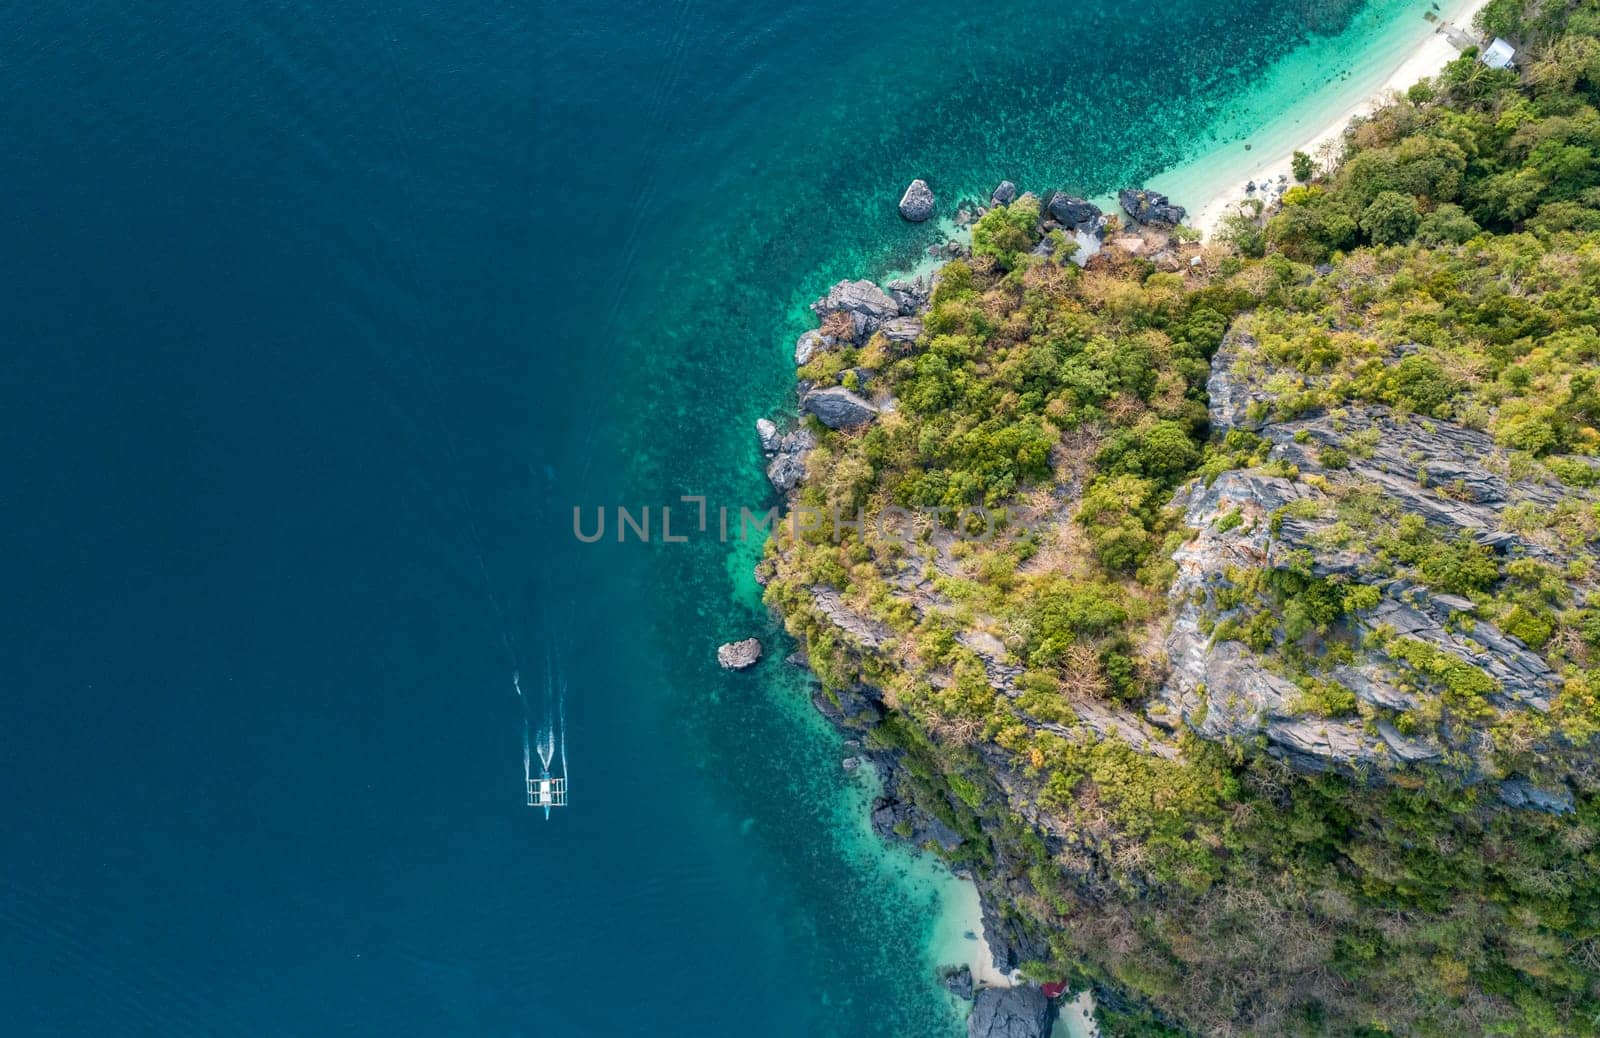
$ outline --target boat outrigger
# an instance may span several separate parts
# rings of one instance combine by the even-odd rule
[[[566,806],[567,800],[566,781],[565,777],[554,777],[546,770],[537,778],[529,777],[527,781],[527,805],[535,807],[544,807],[547,820],[552,807]]]

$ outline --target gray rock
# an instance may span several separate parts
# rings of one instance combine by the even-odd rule
[[[1017,194],[1016,186],[1010,180],[1004,180],[992,191],[991,202],[1002,206],[1008,204],[1016,198]]]
[[[800,427],[791,431],[783,436],[780,441],[779,448],[780,452],[792,454],[807,452],[816,447],[816,438],[810,430],[804,427]]]
[[[968,1038],[1048,1038],[1052,1028],[1049,1001],[1038,987],[1028,985],[1009,988],[986,988],[978,992],[968,1023]]]
[[[840,281],[831,288],[827,295],[811,304],[811,309],[820,319],[837,312],[847,313],[852,319],[856,341],[862,341],[885,322],[901,315],[900,303],[870,280]]]
[[[832,347],[837,341],[833,337],[823,335],[819,330],[813,329],[801,334],[796,341],[794,357],[796,366],[801,366],[809,362],[817,353]]]
[[[1059,191],[1053,194],[1048,204],[1048,210],[1051,216],[1065,228],[1072,231],[1094,227],[1100,219],[1102,212],[1098,207],[1084,199],[1069,195]]]
[[[974,997],[974,987],[972,974],[969,966],[964,965],[957,967],[946,967],[941,973],[941,982],[945,988],[957,997],[966,1001],[971,1001]]]
[[[1158,192],[1140,189],[1122,189],[1118,195],[1119,203],[1125,212],[1138,223],[1169,226],[1181,224],[1187,214],[1183,207],[1171,204],[1167,196]]]
[[[1278,568],[1309,558],[1313,575],[1371,583],[1379,592],[1377,604],[1341,622],[1340,639],[1358,649],[1354,659],[1327,674],[1369,707],[1382,711],[1411,712],[1436,692],[1436,681],[1389,654],[1369,635],[1378,630],[1419,642],[1477,669],[1489,679],[1486,700],[1496,712],[1548,711],[1560,681],[1543,658],[1481,617],[1463,625],[1457,617],[1475,610],[1472,600],[1377,574],[1387,572],[1364,543],[1328,546],[1339,519],[1337,501],[1342,488],[1354,485],[1380,494],[1387,508],[1421,517],[1449,540],[1464,533],[1495,542],[1497,550],[1562,561],[1552,548],[1500,532],[1504,508],[1525,503],[1547,511],[1572,490],[1551,484],[1511,480],[1509,459],[1487,434],[1447,422],[1406,418],[1378,405],[1349,405],[1338,412],[1278,421],[1270,414],[1257,346],[1248,334],[1229,332],[1215,358],[1208,387],[1213,430],[1253,429],[1272,444],[1270,458],[1321,479],[1314,483],[1250,471],[1225,471],[1208,486],[1198,480],[1179,491],[1175,500],[1196,535],[1172,555],[1179,570],[1170,595],[1176,611],[1166,643],[1170,671],[1150,720],[1166,725],[1185,723],[1206,739],[1265,740],[1267,750],[1299,770],[1357,772],[1380,778],[1398,766],[1450,766],[1467,782],[1485,781],[1494,771],[1492,743],[1473,725],[1447,724],[1405,735],[1382,714],[1370,720],[1302,715],[1298,689],[1269,658],[1236,641],[1214,641],[1202,619],[1224,619],[1217,605],[1229,569]],[[1501,800],[1541,810],[1559,809],[1559,797],[1522,785],[1500,785]],[[1345,445],[1358,433],[1371,449],[1349,450],[1338,470],[1320,464],[1324,450]],[[1219,532],[1218,520],[1234,513],[1243,520]]]
[[[819,584],[810,586],[813,603],[820,615],[861,648],[869,650],[880,648],[892,637],[892,631],[888,626],[874,619],[860,615],[844,603],[839,591],[831,587]]]
[[[938,819],[925,816],[911,804],[889,797],[878,797],[873,803],[870,819],[874,832],[885,840],[904,839],[917,846],[933,843],[948,853],[957,850],[963,842],[961,836]]]
[[[807,393],[801,404],[803,410],[816,416],[824,425],[834,429],[853,428],[867,423],[877,416],[879,409],[869,401],[842,387],[832,387]]]
[[[1257,341],[1246,332],[1229,329],[1213,358],[1206,388],[1210,401],[1210,420],[1214,430],[1222,434],[1232,430],[1258,431],[1264,423],[1264,418],[1250,418],[1251,410],[1261,411],[1270,408],[1273,396],[1263,388],[1274,372],[1257,354]],[[1251,365],[1266,370],[1251,374]]]
[[[886,292],[898,305],[900,315],[908,317],[918,314],[927,304],[930,292],[929,286],[924,278],[920,277],[911,280],[895,279],[884,286]]]
[[[766,475],[773,487],[781,493],[786,493],[802,482],[806,469],[806,459],[805,452],[793,453],[784,452],[777,455],[767,466]]]
[[[756,429],[762,451],[768,454],[774,454],[780,449],[781,439],[776,424],[764,417],[756,421]]]
[[[885,338],[896,345],[905,346],[913,345],[922,334],[924,326],[920,318],[912,316],[896,317],[885,323],[880,329]]]
[[[807,457],[816,444],[815,438],[809,429],[802,427],[785,434],[778,442],[776,455],[767,467],[767,477],[778,492],[786,493],[799,483],[805,475]]]
[[[1540,789],[1524,779],[1509,779],[1498,784],[1497,794],[1502,801],[1512,807],[1556,814],[1565,814],[1573,811],[1575,804],[1572,791],[1565,786],[1553,792]]]
[[[913,222],[923,222],[932,216],[935,205],[935,197],[929,185],[921,179],[914,179],[908,187],[899,203],[900,214],[907,220]]]
[[[743,670],[755,665],[762,656],[763,648],[758,639],[752,637],[740,641],[722,644],[717,651],[717,659],[720,666],[728,670]]]

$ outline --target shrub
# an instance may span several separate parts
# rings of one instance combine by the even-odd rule
[[[1384,244],[1402,243],[1409,240],[1418,228],[1420,217],[1415,198],[1395,191],[1386,190],[1379,193],[1363,211],[1359,223],[1360,228],[1374,242]]]
[[[1444,203],[1422,218],[1417,227],[1416,238],[1418,242],[1431,245],[1464,243],[1480,233],[1481,228],[1460,206],[1452,203]]]
[[[1022,196],[1006,206],[996,206],[979,219],[973,230],[973,250],[976,255],[993,257],[1005,270],[1014,267],[1020,256],[1035,244],[1040,212],[1039,200],[1030,196]]]
[[[1300,151],[1294,151],[1291,160],[1291,168],[1294,178],[1301,183],[1309,182],[1314,175],[1315,169],[1313,161],[1309,155]]]

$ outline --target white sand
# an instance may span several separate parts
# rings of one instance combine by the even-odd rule
[[[1321,168],[1338,155],[1344,132],[1356,118],[1370,114],[1398,92],[1403,92],[1420,80],[1436,75],[1460,54],[1444,33],[1445,24],[1451,24],[1470,33],[1474,16],[1488,0],[1458,0],[1440,12],[1441,20],[1389,75],[1380,89],[1346,110],[1315,134],[1294,147],[1275,153],[1214,195],[1190,215],[1189,223],[1209,238],[1215,231],[1221,220],[1237,204],[1251,197],[1268,198],[1259,186],[1276,184],[1281,176],[1288,176],[1288,184],[1292,185],[1291,159],[1294,151],[1306,152]],[[1245,189],[1252,180],[1259,187],[1253,197]]]
[[[1006,975],[996,968],[982,928],[981,905],[976,886],[972,881],[956,880],[945,891],[947,909],[941,920],[933,941],[936,960],[944,964],[969,965],[976,987],[1008,987],[1022,982],[1020,975]],[[1099,1032],[1093,1015],[1095,1005],[1092,992],[1087,990],[1059,1004],[1055,1034],[1071,1038],[1097,1038]]]
[[[980,901],[976,885],[969,880],[952,879],[942,892],[946,907],[932,941],[936,961],[953,965],[966,965],[970,968],[976,987],[1010,987],[1016,982],[1016,978],[1001,972],[994,966],[992,954],[983,932]]]

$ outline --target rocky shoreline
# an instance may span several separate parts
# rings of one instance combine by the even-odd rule
[[[961,963],[950,964],[945,983],[958,995],[974,999],[968,1034],[985,1038],[1041,1038],[1051,1032],[1053,1002],[1072,993],[1068,981],[1043,986],[1020,980],[1019,966],[1050,959],[1049,941],[1015,904],[1034,893],[1025,875],[1027,862],[1007,855],[1008,836],[996,830],[983,833],[998,851],[994,863],[983,869],[952,861],[953,872],[977,885],[985,941],[997,970],[1018,980],[1016,986],[972,989],[971,973]],[[1131,189],[1120,192],[1121,217],[1104,213],[1093,203],[1062,191],[1049,192],[1047,201],[1002,180],[986,206],[965,200],[957,209],[956,223],[963,226],[979,219],[991,208],[1030,196],[1042,206],[1036,255],[1051,255],[1053,231],[1078,244],[1071,260],[1080,265],[1145,258],[1159,269],[1176,271],[1201,261],[1195,246],[1174,234],[1186,211],[1158,192]],[[881,778],[883,793],[871,806],[871,827],[880,838],[934,851],[950,861],[967,837],[924,805],[930,792],[918,784],[902,747],[875,745],[864,736],[891,713],[880,691],[864,684],[828,690],[818,682],[812,704],[848,741],[847,769],[869,761]],[[810,306],[820,325],[801,334],[795,343],[794,360],[799,367],[844,344],[863,344],[878,334],[893,347],[910,348],[922,334],[937,273],[879,285],[867,280],[841,281]],[[896,408],[892,397],[872,395],[873,370],[858,368],[849,373],[857,388],[819,387],[797,379],[798,421],[785,428],[772,419],[760,419],[755,429],[774,491],[791,498],[806,477],[807,460],[818,443],[803,421],[808,415],[830,429],[859,429]],[[876,622],[850,611],[830,588],[812,588],[813,604],[834,626],[866,651],[880,646],[888,636]],[[907,214],[905,201],[933,200],[923,181],[916,181],[900,208],[907,219],[926,219],[919,205]],[[928,250],[942,261],[970,255],[970,248],[953,241]],[[1093,990],[1095,1000],[1116,1006],[1121,1000],[1114,990]],[[766,561],[757,567],[757,580],[764,585],[772,573]],[[1022,776],[1000,777],[997,793],[1022,780]],[[802,650],[788,657],[793,665],[810,668]],[[1009,773],[1010,763],[996,757],[996,776]],[[1093,1032],[1092,1012],[1085,1005],[1086,1026]]]

